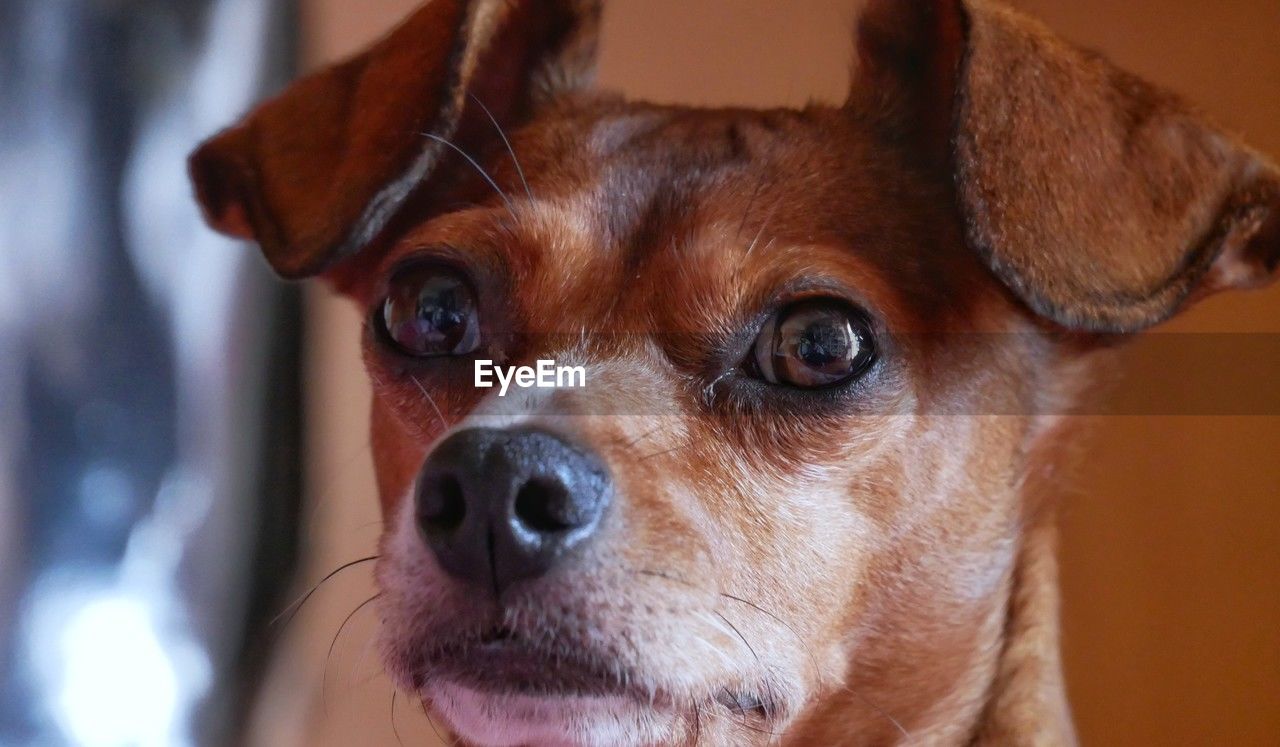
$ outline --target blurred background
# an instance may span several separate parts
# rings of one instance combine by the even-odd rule
[[[292,579],[300,505],[300,296],[274,281],[250,252],[205,230],[189,198],[184,159],[191,145],[291,77],[297,65],[298,9],[272,0],[1,0],[0,5],[0,745],[183,745],[232,743],[250,707],[269,652],[263,624]]]
[[[297,616],[269,624],[295,598],[342,564],[371,554],[379,531],[366,425],[369,394],[357,353],[358,314],[320,287],[287,288],[270,279],[255,252],[202,229],[182,171],[185,151],[295,74],[346,56],[382,33],[419,3],[409,0],[0,0],[0,745],[390,745],[435,743],[431,724],[379,674],[368,568],[350,568],[323,585]],[[1069,690],[1082,741],[1090,745],[1277,745],[1280,716],[1280,416],[1271,414],[1097,416],[1063,513],[1064,646]],[[603,37],[601,83],[639,98],[690,104],[791,105],[844,98],[857,0],[609,0]],[[1264,152],[1280,157],[1280,2],[1273,0],[1018,1],[1061,33],[1190,98]],[[1160,332],[1273,336],[1280,331],[1280,290],[1211,299]],[[1114,397],[1140,399],[1149,387],[1177,389],[1180,371],[1134,347]],[[1280,381],[1280,360],[1262,357],[1257,381]]]

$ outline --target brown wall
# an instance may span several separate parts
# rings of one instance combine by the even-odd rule
[[[1079,491],[1066,504],[1062,547],[1066,661],[1070,691],[1083,738],[1097,744],[1276,744],[1280,734],[1280,449],[1280,417],[1116,417],[1097,424]],[[1024,3],[1068,37],[1099,47],[1133,71],[1180,91],[1265,152],[1280,157],[1280,2],[1273,0],[1196,1],[1192,0],[1075,0],[1070,3],[1030,0]],[[1280,292],[1216,298],[1166,327],[1167,331],[1280,331]],[[1134,355],[1128,378],[1160,382],[1180,375]],[[1280,362],[1273,361],[1267,379],[1280,381]]]
[[[1062,544],[1066,659],[1071,697],[1085,744],[1276,744],[1280,725],[1280,417],[1114,417],[1099,418],[1065,512]],[[796,104],[810,98],[838,101],[846,86],[855,0],[611,0],[605,24],[602,82],[638,97],[701,104]],[[1020,1],[1069,38],[1101,48],[1127,67],[1188,95],[1265,152],[1280,156],[1280,3],[1275,0],[1076,0]],[[330,568],[372,542],[367,522],[373,511],[363,427],[365,396],[354,344],[356,316],[321,298],[315,305],[315,482],[331,507],[317,526],[316,568]],[[328,60],[355,49],[416,3],[412,0],[305,0],[308,61]],[[352,735],[381,744],[388,706],[386,688],[354,697],[350,682],[341,706],[305,711],[313,721],[307,743],[348,744]],[[1170,330],[1280,332],[1280,290],[1212,300],[1170,326]],[[321,658],[338,623],[368,586],[357,582],[311,620],[312,642],[300,644],[302,659]],[[1180,374],[1138,357],[1128,365],[1133,380],[1168,382]],[[401,725],[403,734],[424,733],[422,724]]]

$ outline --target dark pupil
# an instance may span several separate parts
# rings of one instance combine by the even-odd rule
[[[418,297],[417,316],[424,338],[437,343],[456,343],[462,332],[466,321],[465,299],[461,298],[460,290],[456,287],[435,288],[429,287]]]
[[[446,354],[454,351],[465,339],[474,310],[473,300],[468,288],[461,280],[450,276],[437,274],[422,276],[416,274],[395,280],[385,311],[388,331],[395,342],[410,351],[429,354]]]
[[[812,368],[822,370],[847,367],[852,357],[852,343],[847,325],[834,324],[829,318],[813,322],[802,330],[796,345],[796,354],[803,363]]]

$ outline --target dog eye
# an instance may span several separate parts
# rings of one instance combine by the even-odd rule
[[[430,357],[469,354],[479,348],[480,338],[478,311],[475,296],[467,282],[456,273],[438,267],[418,266],[401,269],[392,276],[387,297],[383,305],[380,321],[389,340],[404,353],[418,357]]]
[[[810,389],[831,386],[851,380],[866,371],[875,360],[874,340],[866,317],[854,308],[836,300],[821,299],[799,302],[775,314],[764,326],[754,344],[753,358],[759,377],[770,383]]]

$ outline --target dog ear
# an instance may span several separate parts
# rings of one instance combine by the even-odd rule
[[[1200,117],[1175,96],[1123,72],[1099,56],[1064,43],[1037,22],[987,0],[872,0],[860,21],[857,45],[860,63],[849,105],[871,111],[893,136],[910,138],[910,150],[950,171],[970,244],[1010,289],[1036,312],[1068,328],[1106,332],[1134,332],[1167,318],[1192,300],[1217,290],[1259,285],[1272,279],[1280,262],[1280,170]]]
[[[227,235],[256,240],[276,272],[291,279],[314,275],[369,243],[434,171],[464,119],[492,127],[487,118],[463,117],[476,98],[504,125],[513,124],[559,93],[585,86],[593,75],[600,0],[432,0],[376,45],[352,59],[302,79],[199,148],[188,162],[198,199],[211,226]]]

